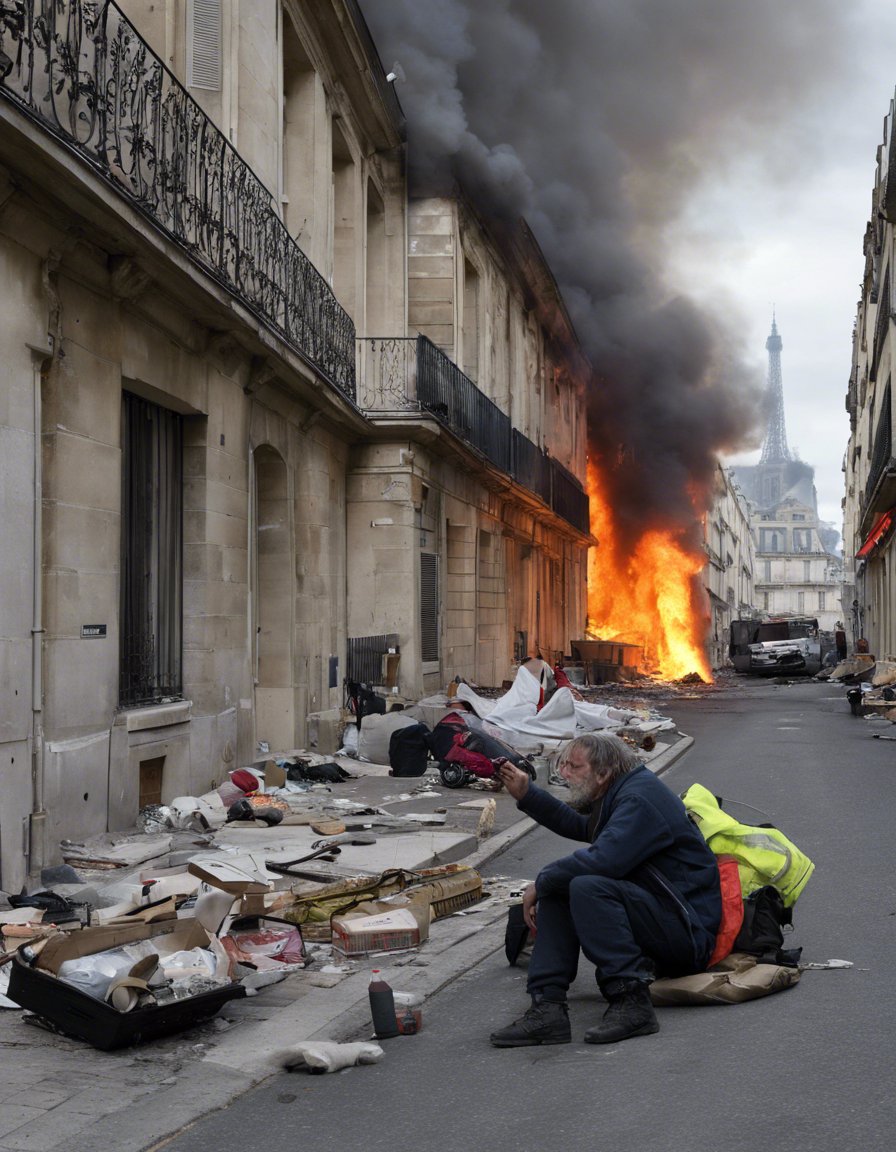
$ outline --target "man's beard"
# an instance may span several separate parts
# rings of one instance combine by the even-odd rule
[[[590,814],[597,799],[595,783],[587,781],[568,785],[569,795],[566,801],[567,805],[577,812],[586,815]]]

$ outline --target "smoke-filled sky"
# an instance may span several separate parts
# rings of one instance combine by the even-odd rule
[[[635,462],[612,473],[613,499],[625,527],[687,514],[689,485],[707,480],[717,455],[754,463],[767,361],[765,346],[774,305],[784,346],[782,358],[788,440],[815,469],[821,515],[839,525],[848,420],[843,406],[850,366],[852,328],[863,265],[862,240],[870,211],[875,154],[896,81],[896,7],[883,0],[749,0],[366,0],[364,10],[385,65],[400,64],[397,92],[408,117],[411,166],[416,179],[450,181],[454,176],[492,197],[502,211],[526,218],[552,266],[583,344],[599,374],[591,405],[594,452]]]

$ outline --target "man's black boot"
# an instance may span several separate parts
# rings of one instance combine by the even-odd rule
[[[586,1043],[600,1044],[617,1042],[628,1038],[652,1034],[660,1029],[649,993],[649,985],[644,981],[626,981],[623,989],[616,994],[607,997],[609,1003],[601,1023],[585,1033],[584,1039]]]
[[[490,1038],[492,1045],[503,1048],[512,1047],[567,1043],[571,1042],[571,1031],[566,1003],[533,999],[533,1003],[524,1016],[507,1027],[492,1034]]]

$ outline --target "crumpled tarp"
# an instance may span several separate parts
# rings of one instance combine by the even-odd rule
[[[520,667],[510,689],[499,700],[494,701],[478,696],[469,685],[462,683],[457,688],[457,696],[466,701],[477,715],[498,730],[498,734],[513,744],[513,735],[532,736],[545,740],[564,741],[588,731],[625,728],[644,733],[675,729],[672,719],[653,715],[647,717],[641,712],[576,700],[569,688],[558,688],[542,708],[538,710],[541,688],[538,679],[524,667]]]

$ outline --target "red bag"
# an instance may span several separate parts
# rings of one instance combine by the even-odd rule
[[[707,966],[710,968],[730,954],[735,940],[742,926],[744,918],[744,903],[737,861],[735,857],[728,855],[718,855],[717,860],[719,870],[722,905],[722,914],[714,949]]]
[[[471,734],[468,730],[467,732],[459,732],[454,735],[452,745],[443,758],[446,763],[456,763],[478,777],[485,779],[491,779],[495,774],[495,766],[493,760],[482,753],[466,748],[465,743]]]

